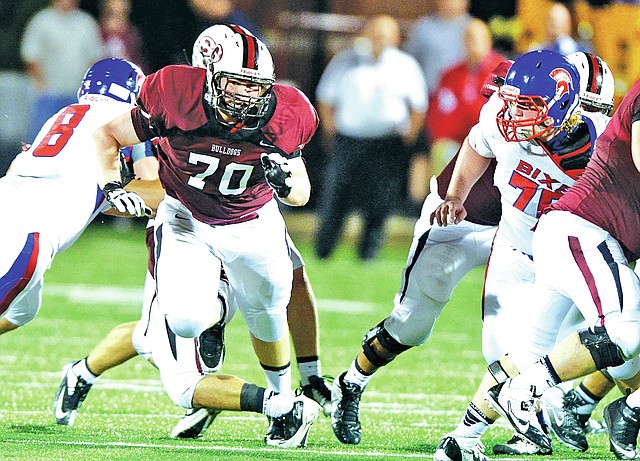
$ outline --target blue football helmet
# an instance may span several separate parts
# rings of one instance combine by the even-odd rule
[[[110,58],[96,62],[88,69],[85,74],[77,94],[78,100],[85,95],[92,95],[109,98],[113,100],[134,104],[139,94],[141,86],[145,76],[141,69],[134,64],[124,59]]]
[[[553,129],[561,127],[579,106],[579,73],[566,57],[556,52],[544,50],[536,50],[525,54],[516,59],[507,73],[504,85],[500,87],[498,94],[505,104],[496,119],[500,131],[505,140],[515,142],[527,141],[539,137]]]

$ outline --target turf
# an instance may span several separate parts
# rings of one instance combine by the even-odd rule
[[[426,345],[406,352],[373,378],[363,396],[361,411],[364,435],[360,446],[341,445],[331,431],[329,418],[321,418],[312,428],[307,449],[285,450],[266,448],[262,440],[268,422],[258,414],[223,412],[201,440],[174,441],[167,435],[183,413],[164,393],[157,371],[139,357],[105,373],[90,392],[73,427],[57,426],[52,413],[52,400],[59,383],[61,365],[84,356],[115,324],[138,319],[146,261],[144,230],[140,225],[117,232],[111,225],[96,223],[68,250],[57,257],[46,276],[42,310],[32,323],[3,337],[0,364],[0,459],[32,460],[248,460],[373,460],[430,459],[442,435],[456,426],[486,367],[480,349],[482,267],[470,273],[460,284]],[[329,261],[316,261],[307,237],[293,235],[305,259],[318,301],[321,330],[321,355],[324,374],[335,376],[348,367],[358,350],[363,333],[389,314],[410,243],[408,238],[386,244],[378,260],[365,264],[354,258],[354,249],[345,243]],[[253,352],[243,320],[239,315],[227,329],[227,356],[223,370],[264,386],[264,377]],[[606,435],[589,435],[590,449],[585,453],[576,453],[554,441],[554,455],[534,459],[612,459]],[[489,455],[492,446],[511,437],[506,425],[498,422],[483,438]],[[615,390],[606,402],[618,396]]]

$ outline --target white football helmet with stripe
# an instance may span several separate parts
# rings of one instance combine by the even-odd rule
[[[585,110],[591,112],[601,112],[609,116],[614,106],[615,81],[612,73],[605,61],[598,56],[594,54],[582,52],[577,52],[566,56],[569,60],[577,69],[580,75],[580,97],[581,107]]]
[[[220,24],[209,27],[201,33],[194,45],[192,55],[192,66],[207,68],[207,87],[204,99],[218,112],[235,121],[229,125],[224,118],[217,117],[221,123],[236,127],[249,128],[256,126],[258,120],[266,114],[271,96],[271,89],[275,81],[275,75],[272,57],[265,44],[243,27],[229,24]],[[226,89],[230,80],[260,86],[257,95],[247,96]]]

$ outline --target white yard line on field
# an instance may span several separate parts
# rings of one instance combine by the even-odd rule
[[[44,292],[44,296],[49,296],[60,297],[74,303],[89,303],[112,304],[141,304],[143,299],[143,291],[141,287],[137,288],[114,286],[84,285],[82,284],[45,284]]]
[[[465,402],[470,398],[464,395],[429,393],[388,393],[370,390],[367,394],[367,407],[377,410],[383,411],[399,409],[403,410],[418,408],[442,402]],[[133,380],[101,378],[93,389],[110,390],[124,390],[132,392],[159,393],[165,392],[159,379],[137,379]],[[5,382],[5,387],[22,389],[29,388],[42,388],[47,389],[51,388],[50,379],[58,380],[61,373],[45,372],[34,373],[33,380],[21,381],[17,380]],[[0,371],[0,378],[4,375]]]
[[[8,443],[64,445],[95,447],[101,447],[106,448],[110,447],[119,448],[123,447],[138,448],[147,448],[177,450],[195,450],[220,453],[221,451],[247,453],[283,453],[283,449],[279,448],[256,448],[234,447],[214,445],[202,446],[204,445],[181,445],[136,443],[114,442],[101,442],[61,441],[29,440],[17,439],[14,440],[6,439],[2,441]],[[387,453],[379,451],[369,451],[355,452],[330,450],[296,449],[295,454],[303,454],[328,456],[357,457],[396,458],[415,458],[424,459],[425,455],[417,453],[413,454],[399,453]],[[513,461],[518,461],[518,458],[508,458]]]
[[[44,292],[44,296],[60,297],[74,303],[99,304],[141,304],[143,299],[143,291],[142,287],[128,287],[95,285],[75,284],[55,284],[45,284]],[[327,312],[347,312],[351,313],[370,312],[375,305],[375,303],[351,301],[335,299],[318,299],[318,309]]]

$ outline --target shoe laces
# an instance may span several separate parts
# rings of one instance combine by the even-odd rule
[[[71,392],[69,395],[70,406],[78,408],[82,404],[86,397],[92,385],[88,383],[80,376],[76,376],[76,382],[74,386],[68,388]]]
[[[273,432],[272,439],[278,439],[287,440],[292,437],[300,425],[299,421],[302,402],[294,402],[293,408],[288,412],[278,417],[271,418],[271,422],[273,427]]]
[[[342,421],[349,425],[359,425],[359,407],[362,391],[357,384],[341,381],[342,395],[341,406],[343,414]]]
[[[482,454],[484,453],[486,449],[484,445],[481,441],[477,441],[475,445],[473,446],[472,451],[473,452],[478,454]]]
[[[582,405],[587,404],[587,402],[576,392],[570,389],[563,397],[563,407],[572,412],[575,413],[577,408]]]
[[[541,403],[539,399],[527,393],[526,397],[521,400],[520,409],[522,411],[535,414],[539,412],[541,407]]]
[[[576,392],[569,392],[564,395],[562,409],[565,415],[564,423],[563,424],[566,430],[571,432],[583,434],[584,432],[579,420],[578,415],[575,410],[580,404],[582,399]]]
[[[541,411],[542,407],[541,395],[536,393],[536,389],[535,386],[531,386],[531,388],[529,396],[530,396],[527,402],[530,406],[529,411],[537,414]]]
[[[621,402],[624,407],[620,408],[620,419],[623,420],[623,424],[616,424],[615,433],[624,440],[624,442],[635,447],[640,427],[640,411],[630,408],[625,402]]]

